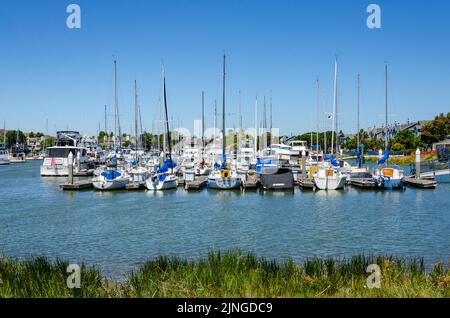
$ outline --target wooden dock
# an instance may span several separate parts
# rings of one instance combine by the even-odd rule
[[[437,183],[434,179],[424,178],[420,178],[418,179],[413,176],[409,177],[404,177],[404,181],[405,185],[418,188],[425,189],[433,189],[437,187]]]
[[[130,191],[137,190],[144,190],[146,187],[145,183],[142,183],[135,182],[131,183],[128,183],[125,188],[125,189]]]
[[[80,181],[72,183],[60,184],[60,188],[64,191],[77,191],[81,190],[92,189],[93,188],[93,184],[91,180],[82,180],[84,181]]]
[[[206,186],[208,179],[208,177],[206,176],[198,176],[200,177],[196,177],[193,181],[188,181],[184,182],[184,186],[185,190],[198,190]]]
[[[298,181],[299,187],[303,190],[311,190],[315,191],[316,190],[316,186],[313,180],[307,179],[299,179]]]
[[[245,180],[242,181],[241,187],[241,191],[250,190],[256,190],[259,186],[258,176],[253,171],[247,173]]]
[[[350,180],[349,179],[349,184],[352,186],[365,189],[371,189],[375,188],[375,182],[370,178],[355,178]]]

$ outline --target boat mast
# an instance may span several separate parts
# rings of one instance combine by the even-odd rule
[[[204,91],[202,91],[202,133],[201,137],[202,147],[202,160],[203,158],[205,145],[204,138]]]
[[[222,155],[223,159],[222,160],[224,165],[226,158],[225,150],[226,148],[226,142],[225,137],[226,139],[226,134],[225,129],[226,131],[225,120],[225,90],[226,70],[226,57],[224,53],[223,58],[223,95],[222,116],[223,124],[222,139],[223,137],[222,144]]]
[[[272,90],[270,90],[270,100],[269,113],[270,118],[269,123],[269,128],[270,136],[269,143],[271,147],[271,145],[273,140],[272,131],[273,126],[272,125],[273,123],[272,118],[273,120],[272,113],[273,100],[272,97]]]
[[[114,142],[115,148],[117,147],[116,142],[118,138],[119,145],[119,149],[123,148],[122,147],[121,133],[120,122],[119,113],[118,96],[117,75],[117,62],[114,58],[114,91],[115,99],[114,97],[115,111],[115,137]]]
[[[359,152],[360,148],[360,74],[358,74],[357,77],[357,152]]]
[[[385,149],[387,149],[388,145],[388,66],[386,62],[385,64]]]
[[[317,79],[317,124],[316,141],[317,153],[319,153],[318,149],[319,141],[319,118],[320,100],[320,86],[319,79]]]
[[[336,120],[337,114],[336,116],[337,110],[337,70],[338,72],[337,56],[335,61],[334,78],[334,90],[333,109],[333,118],[332,131],[331,150],[331,155],[335,154],[334,153],[334,142],[336,125]],[[337,146],[337,141],[336,144]]]
[[[163,96],[164,100],[165,116],[165,124],[167,135],[168,144],[169,158],[170,165],[171,169],[171,173],[173,174],[173,167],[171,149],[171,144],[169,126],[168,116],[167,103],[166,88],[166,84],[164,68],[163,69]]]
[[[255,133],[254,140],[254,154],[255,158],[257,156],[258,146],[258,109],[258,98],[256,95],[255,100],[255,120],[254,125],[255,125],[254,129]]]
[[[138,147],[138,103],[137,86],[137,82],[135,79],[134,84],[135,96],[135,158],[137,161],[138,157],[138,151],[137,153]]]

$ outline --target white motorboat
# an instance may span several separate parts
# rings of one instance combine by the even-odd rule
[[[2,148],[0,148],[0,165],[8,165],[10,164],[9,153],[6,149]]]

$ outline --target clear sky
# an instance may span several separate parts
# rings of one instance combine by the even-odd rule
[[[361,73],[361,127],[382,125],[384,110],[384,60],[389,62],[390,121],[429,119],[438,113],[450,111],[450,1],[371,1],[349,0],[342,1],[182,0],[74,0],[70,1],[56,0],[35,1],[1,0],[0,13],[0,125],[5,119],[7,128],[45,132],[48,118],[49,134],[58,129],[76,129],[85,133],[96,134],[99,124],[104,128],[104,104],[108,105],[111,116],[113,99],[112,55],[118,58],[119,104],[123,131],[130,132],[133,121],[133,80],[137,78],[144,127],[150,130],[158,111],[158,99],[161,94],[161,59],[165,63],[168,89],[169,115],[191,130],[194,119],[201,119],[201,91],[205,90],[207,126],[212,126],[213,102],[216,97],[221,105],[221,62],[224,49],[228,60],[227,112],[236,113],[238,108],[238,90],[242,92],[243,119],[246,128],[253,124],[255,96],[273,95],[273,124],[284,134],[305,132],[316,126],[316,78],[320,79],[322,100],[320,122],[332,108],[333,82],[333,67],[335,55],[339,57],[339,102],[340,124],[345,132],[356,131],[356,75]],[[66,28],[66,6],[75,2],[81,6],[81,29],[73,30]],[[381,5],[381,29],[368,29],[366,8],[371,2]],[[227,127],[238,124],[237,115],[229,115]],[[109,128],[114,120],[109,115]]]

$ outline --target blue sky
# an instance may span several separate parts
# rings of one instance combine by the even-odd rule
[[[403,122],[407,120],[428,119],[441,112],[450,111],[450,1],[423,1],[329,1],[183,0],[112,0],[32,1],[2,0],[0,14],[0,121],[6,120],[7,129],[45,131],[48,118],[50,134],[57,129],[75,129],[92,134],[97,132],[99,124],[104,128],[104,105],[108,104],[111,115],[113,102],[112,77],[112,55],[118,58],[119,102],[123,131],[130,132],[133,121],[133,79],[138,81],[144,128],[150,130],[158,112],[158,99],[161,94],[161,59],[165,63],[168,89],[169,115],[191,130],[194,119],[201,119],[201,91],[205,90],[207,126],[212,126],[213,101],[216,97],[221,104],[221,52],[226,51],[228,64],[227,112],[237,113],[238,91],[241,90],[244,123],[247,128],[253,124],[255,96],[273,95],[273,123],[284,134],[311,131],[311,117],[316,127],[316,79],[320,78],[322,103],[320,113],[330,112],[332,107],[334,55],[339,56],[339,101],[340,125],[346,133],[356,131],[356,75],[361,73],[361,127],[379,125],[383,122],[384,102],[384,60],[389,62],[390,120]],[[72,31],[66,27],[66,6],[75,2],[81,6],[82,29]],[[382,29],[371,30],[366,27],[366,7],[371,3],[380,4],[382,11]],[[237,123],[237,115],[228,117],[228,128]],[[112,127],[113,120],[110,116],[108,125]]]

